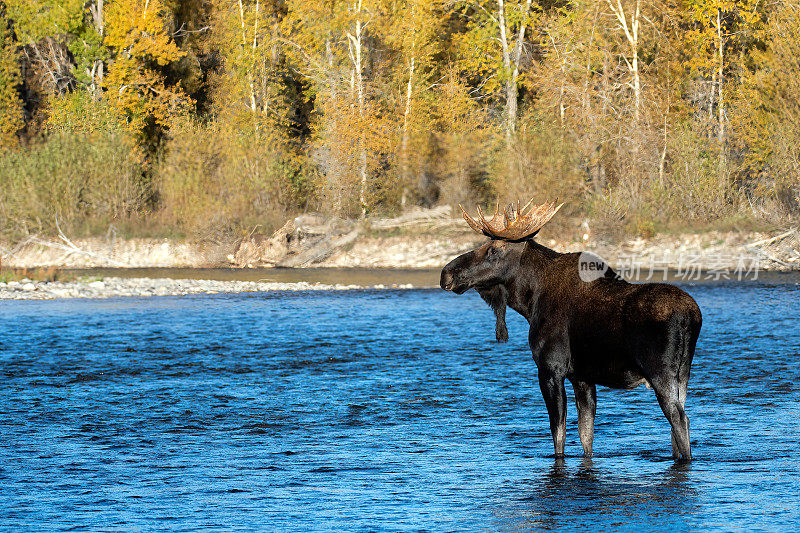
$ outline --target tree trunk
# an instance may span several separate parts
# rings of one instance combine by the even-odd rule
[[[104,35],[104,0],[97,0],[97,30],[101,37]],[[97,76],[100,84],[102,84],[104,80],[104,63],[102,60],[98,60]]]
[[[631,73],[634,95],[634,119],[638,123],[640,118],[641,96],[641,89],[638,52],[638,33],[640,17],[640,0],[636,0],[636,5],[634,15],[629,24],[620,0],[616,0],[616,5],[612,4],[611,0],[606,1],[619,22],[631,49],[631,61],[627,61],[629,69]]]
[[[357,16],[355,23],[355,35],[348,33],[350,56],[353,66],[352,77],[357,95],[359,117],[363,122],[365,114],[362,57],[363,28],[361,20],[362,2],[360,0],[354,5]],[[361,219],[366,218],[367,205],[367,164],[366,141],[362,126],[359,141],[359,167],[358,171],[360,184],[359,198],[361,206]]]
[[[663,188],[664,182],[664,170],[667,151],[668,143],[668,116],[666,113],[664,116],[664,138],[663,147],[660,158],[658,171],[659,179],[659,183]]]
[[[505,108],[506,120],[506,142],[508,157],[509,174],[513,176],[514,166],[514,159],[511,155],[513,148],[513,142],[516,135],[516,127],[518,111],[518,89],[517,84],[519,73],[519,66],[521,57],[528,14],[530,10],[531,0],[526,0],[525,9],[522,16],[512,57],[509,47],[508,38],[509,29],[507,25],[504,0],[498,0],[498,23],[502,48],[505,82],[505,92],[506,104]]]
[[[498,0],[498,21],[502,51],[505,81],[506,103],[506,140],[509,151],[511,147],[511,142],[515,127],[515,123],[512,117],[516,117],[516,86],[511,83],[511,59],[507,36],[507,28],[505,16],[505,4],[504,0]]]
[[[559,90],[559,112],[560,124],[563,128],[565,117],[565,107],[564,98],[566,79],[566,70],[567,62],[571,40],[564,45],[563,52],[557,48],[558,46],[552,36],[550,38],[554,50],[561,58],[561,64],[560,68],[561,76],[561,80]],[[584,97],[585,95],[586,88],[584,88]]]
[[[559,90],[559,112],[560,124],[563,129],[565,117],[565,110],[564,97],[566,77],[566,62],[567,60],[566,49],[562,60],[561,71],[561,76],[562,78]]]
[[[414,48],[412,46],[412,54],[409,69],[409,77],[406,90],[406,98],[403,121],[401,144],[401,169],[404,186],[408,184],[410,179],[408,149],[409,135],[409,118],[411,107],[411,102],[413,87],[413,79],[415,68],[415,60],[416,60]],[[405,189],[403,199],[405,202]]]
[[[724,144],[725,136],[725,125],[724,118],[725,112],[724,107],[723,88],[724,82],[723,71],[724,67],[723,40],[721,21],[720,11],[718,8],[717,13],[717,29],[718,51],[719,58],[718,73],[718,140],[720,145]]]
[[[725,112],[723,88],[724,84],[724,46],[722,30],[722,25],[720,9],[717,9],[717,33],[719,62],[717,75],[718,79],[718,141],[719,147],[718,168],[718,172],[720,192],[719,201],[723,200],[727,187],[725,175],[726,152],[725,151],[725,137],[726,133],[725,124]]]
[[[338,117],[339,113],[337,85],[337,81],[334,74],[334,56],[331,43],[331,36],[329,32],[325,41],[325,63],[326,67],[325,74],[330,92],[330,101],[333,108],[333,112],[328,114],[331,120],[331,131],[339,133]],[[343,209],[342,194],[342,176],[343,174],[341,162],[335,157],[329,155],[330,170],[326,174],[328,181],[334,185],[334,209],[336,213],[341,213]]]
[[[251,65],[255,65],[256,57],[256,52],[258,44],[257,38],[258,34],[258,29],[259,7],[260,7],[259,0],[256,0],[254,23],[254,32],[251,52],[252,56],[251,61]],[[248,77],[249,79],[251,98],[251,110],[255,116],[256,111],[256,106],[255,89],[253,76],[251,72]],[[257,130],[257,125],[255,127]]]
[[[708,90],[708,122],[707,129],[708,140],[712,142],[713,134],[714,105],[717,82],[717,71],[715,68],[712,72],[712,77],[710,86]]]
[[[246,65],[248,85],[250,90],[249,98],[250,96],[250,104],[251,112],[255,114],[256,108],[256,104],[254,86],[252,72],[250,66]],[[248,46],[246,35],[246,30],[242,0],[238,0],[240,19],[240,23],[242,35],[243,55]],[[256,12],[256,25],[258,16]],[[254,44],[256,38],[254,33]]]
[[[635,119],[637,123],[639,123],[641,103],[641,92],[640,75],[638,61],[638,32],[639,10],[639,2],[637,1],[636,17],[634,22],[633,39],[631,45],[633,58],[632,62],[633,66],[635,102]]]
[[[96,60],[93,65],[91,75],[92,96],[95,101],[99,99],[100,88],[104,80],[104,64],[102,60]],[[90,5],[89,9],[95,25],[96,30],[101,37],[101,41],[104,34],[104,0],[97,0],[94,4]]]

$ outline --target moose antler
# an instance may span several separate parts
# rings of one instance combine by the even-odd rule
[[[459,207],[466,221],[472,229],[491,238],[513,241],[524,240],[532,237],[550,220],[563,205],[563,203],[556,206],[555,202],[534,206],[526,213],[533,200],[523,207],[519,201],[514,205],[513,203],[508,205],[501,214],[499,208],[499,201],[493,217],[487,221],[479,205],[478,208],[478,221],[469,216],[459,203]]]

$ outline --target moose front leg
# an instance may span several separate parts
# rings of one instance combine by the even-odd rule
[[[583,448],[585,457],[591,457],[593,444],[593,429],[596,410],[596,389],[595,385],[580,381],[574,381],[573,385],[578,413],[578,425],[580,438]]]
[[[560,377],[544,369],[540,369],[539,378],[539,382],[548,412],[555,453],[555,457],[563,457],[565,448],[566,416],[566,394],[564,384],[564,377]]]

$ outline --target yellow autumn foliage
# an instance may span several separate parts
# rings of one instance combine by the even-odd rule
[[[160,0],[116,0],[109,8],[107,15],[107,31],[104,43],[116,50],[117,58],[110,66],[105,80],[106,96],[110,104],[127,122],[129,130],[140,135],[149,124],[167,128],[174,117],[179,116],[190,110],[192,102],[179,86],[168,86],[162,75],[153,66],[164,66],[179,60],[186,55],[176,45],[171,37],[165,20],[167,8]]]

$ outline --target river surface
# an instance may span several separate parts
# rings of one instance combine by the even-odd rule
[[[0,529],[7,531],[232,531],[511,531],[540,530],[787,531],[800,529],[800,364],[799,285],[752,283],[685,285],[704,311],[704,324],[694,364],[687,405],[692,425],[693,463],[679,466],[672,461],[668,426],[650,389],[599,390],[594,459],[582,459],[572,401],[569,406],[566,460],[556,461],[523,319],[509,314],[510,343],[494,344],[493,315],[474,292],[459,296],[437,290],[383,290],[44,301],[0,302],[0,411]]]

